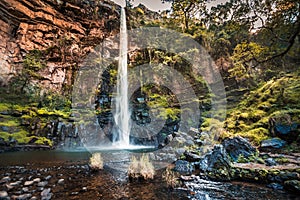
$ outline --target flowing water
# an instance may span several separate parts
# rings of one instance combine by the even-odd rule
[[[129,138],[130,132],[130,113],[129,109],[128,86],[127,63],[127,56],[128,40],[127,36],[126,17],[125,9],[126,8],[122,7],[121,12],[120,38],[119,64],[118,69],[117,90],[117,94],[115,102],[116,102],[116,110],[114,114],[114,118],[117,128],[116,134],[114,137],[114,141],[118,147],[122,147],[127,148],[130,144]]]
[[[53,194],[52,199],[64,200],[67,199],[75,199],[108,200],[123,199],[134,200],[138,199],[153,200],[165,200],[169,199],[178,200],[188,199],[203,200],[225,200],[229,199],[238,200],[243,200],[247,199],[254,200],[265,200],[290,199],[294,200],[298,199],[297,195],[290,194],[280,190],[272,190],[262,185],[256,184],[237,182],[216,182],[205,180],[199,178],[195,181],[186,183],[173,190],[168,189],[166,182],[161,177],[162,170],[157,171],[154,180],[132,182],[128,181],[126,172],[110,168],[106,163],[103,170],[97,173],[90,173],[87,166],[88,160],[90,156],[90,152],[73,152],[51,151],[39,151],[35,152],[18,152],[2,153],[0,156],[0,180],[8,176],[12,179],[7,183],[0,183],[0,191],[7,191],[7,184],[19,181],[19,185],[15,186],[8,191],[9,196],[20,195],[24,194],[24,185],[25,181],[40,178],[43,182],[47,176],[52,176],[44,188],[50,188]],[[29,191],[25,193],[29,193],[41,199],[41,188],[35,183],[28,187]],[[127,162],[125,156],[122,161],[115,162],[115,165],[121,165]],[[64,179],[64,184],[57,184],[59,179]]]

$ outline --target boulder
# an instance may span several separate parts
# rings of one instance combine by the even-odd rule
[[[199,164],[199,169],[207,175],[208,177],[216,180],[220,180],[227,181],[231,179],[231,172],[230,174],[231,168],[231,162],[229,157],[223,145],[215,145],[213,150],[210,153],[206,154]]]
[[[175,166],[174,170],[178,172],[185,173],[190,173],[194,171],[194,165],[188,162],[189,161],[182,160],[178,160],[175,162]]]
[[[268,158],[265,160],[265,164],[268,166],[276,166],[277,165],[276,161],[272,158]]]
[[[264,140],[261,142],[261,147],[264,148],[274,148],[279,149],[285,146],[286,144],[286,142],[285,141],[278,138],[274,138],[270,139]]]
[[[253,147],[249,142],[249,141],[244,138],[237,136],[239,137],[228,138],[223,141],[222,144],[227,152],[233,160],[235,162],[237,161],[240,155],[241,155],[246,158],[250,158],[249,157],[257,152],[256,148]]]
[[[289,180],[284,182],[284,187],[285,189],[290,191],[292,192],[299,193],[300,195],[300,181],[296,180]]]

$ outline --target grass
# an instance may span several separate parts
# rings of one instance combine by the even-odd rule
[[[150,161],[149,156],[145,154],[143,154],[139,161],[134,155],[131,159],[130,166],[129,164],[128,171],[128,176],[131,178],[137,179],[138,178],[142,178],[146,180],[149,179],[153,179],[155,174],[155,170],[153,165]]]

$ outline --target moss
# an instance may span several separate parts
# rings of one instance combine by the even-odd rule
[[[38,140],[35,141],[35,144],[40,145],[46,145],[53,146],[53,142],[47,138],[43,137],[39,137]]]
[[[5,103],[0,103],[0,112],[8,111],[11,110],[11,104]]]
[[[27,131],[23,130],[20,131],[12,134],[11,133],[11,137],[15,139],[19,144],[27,144],[31,139],[31,137],[28,137],[28,133],[29,134]]]
[[[275,160],[276,162],[281,164],[288,163],[290,162],[288,158],[282,157],[278,157],[280,158],[275,158]]]
[[[7,132],[0,132],[0,138],[2,138],[7,142],[8,141],[10,136],[11,136],[11,134]]]
[[[0,126],[15,127],[20,125],[20,124],[16,119],[10,118],[12,119],[5,120],[1,122],[0,121]]]
[[[235,135],[239,135],[250,138],[255,144],[259,144],[260,140],[266,139],[272,134],[267,130],[269,127],[269,119],[272,118],[283,124],[300,123],[300,80],[297,73],[295,73],[288,76],[283,76],[280,78],[271,80],[265,83],[263,83],[256,89],[246,94],[236,107],[228,111],[228,116],[226,120],[225,127],[228,132],[231,136]]]
[[[259,145],[260,144],[262,140],[268,139],[268,130],[264,128],[258,128],[245,132],[241,132],[237,134],[240,135],[250,139],[250,141],[252,141],[255,145]]]

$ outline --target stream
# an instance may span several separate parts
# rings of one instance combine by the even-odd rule
[[[0,156],[0,191],[7,191],[8,195],[12,199],[23,199],[20,197],[29,197],[24,199],[57,199],[102,199],[106,200],[111,199],[157,199],[161,200],[166,199],[201,199],[199,200],[219,199],[300,199],[298,197],[281,190],[274,190],[261,185],[249,183],[237,182],[215,182],[202,179],[194,174],[192,180],[186,181],[179,187],[175,189],[170,189],[161,177],[163,170],[158,170],[154,180],[129,182],[126,173],[126,162],[128,162],[124,152],[115,152],[115,154],[123,157],[123,161],[107,163],[101,172],[91,173],[87,164],[90,156],[90,152],[80,151],[75,152],[53,151],[35,151],[33,152],[16,152],[2,153]],[[46,197],[42,197],[46,192]]]

